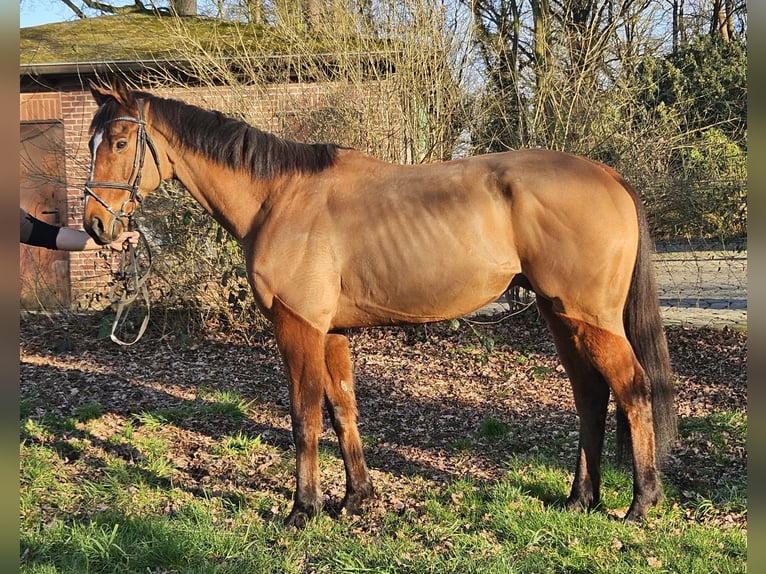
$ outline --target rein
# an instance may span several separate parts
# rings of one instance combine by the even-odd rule
[[[151,253],[148,242],[143,234],[139,232],[139,246],[143,246],[146,252],[147,260],[146,268],[142,271],[139,267],[137,248],[130,244],[127,249],[122,251],[118,270],[115,274],[115,278],[110,295],[110,300],[115,311],[115,316],[110,335],[112,341],[123,346],[130,346],[136,343],[144,334],[150,317],[150,298],[148,288],[148,280],[151,269]],[[145,301],[146,309],[146,314],[134,339],[128,342],[124,341],[116,334],[120,324],[120,319],[125,315],[122,323],[127,323],[128,306],[140,298]],[[133,229],[133,219],[129,218],[129,228]]]

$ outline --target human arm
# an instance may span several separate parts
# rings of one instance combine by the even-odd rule
[[[71,251],[98,250],[104,247],[99,244],[84,231],[66,227],[57,227],[44,222],[34,217],[21,208],[20,241],[25,244],[52,249]],[[140,234],[136,231],[124,232],[113,242],[108,245],[113,250],[120,251],[126,248],[128,244],[137,245]]]
[[[90,236],[86,232],[67,227],[61,227],[56,238],[56,249],[70,251],[81,251],[101,249],[103,246],[99,244]],[[126,248],[128,244],[136,245],[140,234],[136,231],[122,232],[116,240],[107,246],[115,251],[121,251]]]

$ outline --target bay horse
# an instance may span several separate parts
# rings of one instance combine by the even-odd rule
[[[84,228],[101,244],[115,239],[146,195],[173,177],[240,243],[256,304],[272,324],[288,380],[292,429],[296,452],[296,488],[287,526],[301,527],[323,508],[317,454],[324,402],[337,435],[345,467],[346,491],[340,507],[353,514],[374,491],[357,428],[358,415],[347,330],[362,327],[438,321],[461,317],[500,297],[511,284],[532,289],[571,383],[579,419],[579,443],[574,479],[566,507],[577,511],[595,507],[600,499],[600,468],[610,390],[615,399],[633,466],[633,499],[625,518],[638,521],[664,496],[658,468],[676,435],[672,374],[651,263],[652,248],[644,208],[632,187],[610,167],[583,157],[539,149],[503,152],[419,166],[394,165],[336,145],[299,143],[282,139],[224,114],[128,88],[119,77],[109,86],[89,86],[98,107],[90,126],[91,171],[85,187]]]

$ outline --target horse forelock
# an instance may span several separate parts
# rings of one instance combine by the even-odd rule
[[[306,144],[283,139],[254,127],[243,121],[226,115],[218,111],[210,111],[176,100],[151,96],[149,101],[151,120],[172,143],[186,150],[197,152],[220,164],[235,170],[246,170],[255,179],[270,179],[280,175],[296,172],[315,173],[334,165],[339,146],[332,144]]]
[[[105,125],[115,118],[119,116],[121,107],[115,99],[109,99],[101,105],[93,116],[89,129],[89,133],[94,133],[99,130],[103,129]]]

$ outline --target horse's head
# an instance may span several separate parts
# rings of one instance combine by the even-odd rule
[[[146,101],[142,94],[130,91],[122,81],[115,79],[111,88],[104,88],[91,84],[91,92],[99,107],[91,123],[90,132],[91,171],[85,186],[84,228],[97,241],[104,244],[109,243],[127,228],[128,219],[134,212],[146,194],[158,187],[162,181],[161,167],[157,150],[149,134],[146,116]]]

